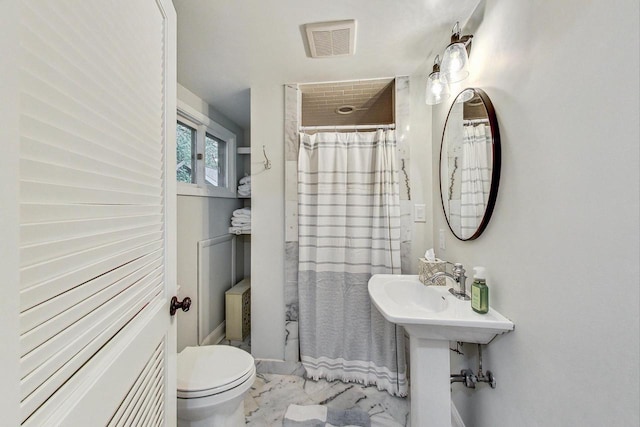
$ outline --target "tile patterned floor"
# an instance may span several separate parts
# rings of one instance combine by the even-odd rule
[[[230,345],[241,349],[249,353],[251,353],[251,337],[250,335],[243,341],[236,341],[224,339],[218,344],[226,345]]]
[[[337,409],[351,409],[356,407],[365,411],[370,415],[372,427],[409,427],[409,399],[394,397],[384,391],[380,391],[374,386],[365,386],[355,383],[344,383],[339,381],[329,382],[325,380],[315,381],[296,375],[282,375],[266,373],[259,373],[249,393],[245,399],[245,409],[246,425],[252,427],[282,427],[283,418],[289,404],[309,405],[322,404]],[[251,353],[251,341],[249,336],[244,342],[224,340],[220,344],[231,345],[240,348]]]
[[[369,413],[373,427],[409,427],[409,399],[394,397],[383,391],[379,391],[375,386],[364,386],[356,383],[328,382],[324,380],[315,381],[292,375],[258,374],[255,382],[245,400],[245,407],[246,425],[253,427],[264,427],[281,426],[284,414],[289,404],[309,405],[318,404],[323,404],[336,409],[344,409],[359,408]]]

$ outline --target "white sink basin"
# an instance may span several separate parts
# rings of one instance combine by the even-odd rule
[[[426,286],[420,282],[417,275],[375,275],[369,280],[368,287],[369,293],[374,304],[387,320],[405,327],[409,335],[421,338],[486,344],[496,336],[514,329],[514,324],[491,307],[487,314],[479,314],[473,311],[469,301],[460,300],[450,293],[447,286]]]
[[[451,425],[451,413],[450,358],[449,341],[459,341],[484,344],[489,342],[497,335],[514,329],[514,324],[499,313],[491,308],[487,314],[478,314],[472,310],[470,302],[458,299],[448,291],[449,286],[424,286],[416,275],[373,275],[369,281],[368,288],[372,302],[387,320],[403,326],[410,336],[411,386],[411,425],[423,427],[439,427]]]

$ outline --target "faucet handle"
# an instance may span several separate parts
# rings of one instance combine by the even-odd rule
[[[461,263],[456,263],[454,264],[453,273],[460,274],[464,274],[466,271]]]
[[[453,293],[457,298],[465,300],[471,299],[466,295],[466,280],[467,278],[465,274],[466,272],[462,264],[460,263],[455,263],[453,270],[453,275],[455,280],[457,284],[456,289],[453,289]]]

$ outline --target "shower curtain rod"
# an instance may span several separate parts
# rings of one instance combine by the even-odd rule
[[[472,123],[470,124],[477,123],[489,123],[489,120],[487,119],[463,119],[463,123]]]
[[[385,130],[390,129],[395,129],[395,124],[386,124],[382,125],[351,125],[329,126],[304,126],[298,127],[299,131],[312,130],[349,130],[372,129],[381,129]]]

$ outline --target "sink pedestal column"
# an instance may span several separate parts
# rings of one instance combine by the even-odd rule
[[[411,427],[442,427],[451,426],[451,399],[450,376],[450,357],[449,342],[445,340],[434,340],[418,338],[410,335],[410,355],[411,421]]]

